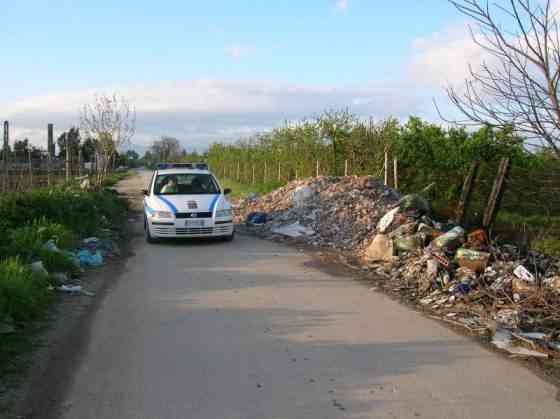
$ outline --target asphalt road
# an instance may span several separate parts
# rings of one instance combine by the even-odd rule
[[[292,419],[315,418],[558,418],[560,405],[556,398],[557,390],[527,370],[403,306],[351,279],[321,272],[311,262],[311,258],[297,249],[240,235],[234,243],[171,243],[148,245],[138,236],[132,244],[136,255],[127,260],[127,268],[104,299],[91,325],[89,342],[58,416],[70,419]],[[122,187],[134,191],[141,189],[141,181],[132,178]]]

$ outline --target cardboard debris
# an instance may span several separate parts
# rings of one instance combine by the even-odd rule
[[[389,262],[395,260],[394,253],[394,248],[393,241],[386,236],[382,234],[377,234],[374,239],[370,245],[366,250],[364,256],[367,261],[371,262],[378,261],[382,261]]]

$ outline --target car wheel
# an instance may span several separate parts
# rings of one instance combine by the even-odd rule
[[[157,240],[156,239],[152,237],[147,221],[145,221],[145,234],[146,242],[150,244],[153,244],[157,242]]]
[[[228,242],[232,242],[234,240],[235,236],[235,232],[234,231],[231,235],[227,236],[225,236],[224,241]]]

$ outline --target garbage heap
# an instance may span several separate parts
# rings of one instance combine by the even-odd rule
[[[292,182],[271,193],[259,198],[252,196],[241,202],[237,209],[237,222],[245,221],[265,235],[276,235],[300,239],[312,245],[348,250],[362,249],[368,245],[375,228],[376,222],[393,206],[398,202],[400,195],[372,177],[319,177]]]
[[[442,223],[431,218],[430,202],[418,194],[401,196],[372,177],[321,177],[293,182],[263,197],[250,196],[236,206],[237,222],[243,221],[254,230],[265,236],[281,236],[293,238],[317,246],[324,246],[346,251],[358,256],[363,269],[374,273],[381,287],[392,293],[398,294],[444,320],[475,333],[493,336],[493,344],[515,356],[560,357],[560,262],[535,251],[523,252],[516,246],[491,242],[483,230],[467,231],[462,227],[453,223]]]
[[[491,242],[483,230],[475,230],[468,233],[461,226],[450,223],[439,223],[429,218],[429,203],[419,195],[408,195],[401,199],[398,206],[388,212],[379,222],[376,229],[377,233],[363,254],[364,262],[386,280],[385,288],[407,296],[409,301],[415,302],[449,322],[481,334],[491,334],[495,345],[515,356],[550,357],[560,357],[560,261],[530,250],[524,254],[516,246]]]

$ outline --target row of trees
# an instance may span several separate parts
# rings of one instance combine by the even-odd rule
[[[511,127],[500,129],[486,126],[475,131],[469,131],[463,128],[447,128],[412,117],[404,125],[393,119],[378,122],[361,120],[347,111],[325,112],[319,117],[283,127],[233,144],[215,143],[209,149],[206,157],[212,168],[220,173],[246,183],[263,180],[284,182],[289,179],[316,175],[318,160],[320,175],[343,175],[347,169],[350,175],[379,175],[383,174],[386,151],[390,157],[391,168],[393,159],[397,159],[401,190],[418,190],[435,181],[443,195],[448,197],[455,196],[460,189],[464,174],[474,160],[493,165],[503,157],[508,157],[516,167],[532,168],[541,165],[551,154],[545,151],[537,155],[526,150],[523,139],[515,134]]]

